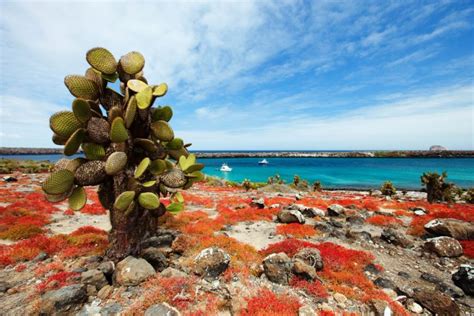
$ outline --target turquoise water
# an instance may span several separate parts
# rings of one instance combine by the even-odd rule
[[[311,182],[319,180],[325,188],[379,188],[384,181],[389,180],[393,182],[396,187],[408,189],[420,189],[420,175],[427,171],[448,172],[448,180],[462,187],[474,187],[474,158],[267,158],[269,165],[265,166],[258,165],[259,158],[204,158],[199,160],[206,165],[204,170],[206,174],[234,181],[241,181],[246,178],[252,181],[266,182],[269,177],[278,173],[286,182],[291,182],[295,174]],[[4,158],[24,159],[57,161],[62,155],[16,155],[12,156],[0,156]],[[222,163],[227,163],[233,170],[227,173],[218,171]]]

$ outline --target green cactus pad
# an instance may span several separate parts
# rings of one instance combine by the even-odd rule
[[[69,90],[72,95],[76,97],[85,99],[90,100],[94,100],[98,99],[100,92],[98,85],[93,81],[83,76],[77,75],[70,75],[65,77],[64,82],[66,86]]]
[[[122,115],[122,109],[118,106],[116,106],[109,109],[108,114],[108,119],[111,124],[113,122],[115,118],[123,116]]]
[[[74,175],[70,170],[63,169],[53,173],[46,179],[42,186],[42,188],[45,193],[55,195],[62,194],[70,190],[74,182]]]
[[[90,118],[87,124],[87,131],[89,139],[94,142],[99,144],[108,142],[109,140],[109,135],[110,125],[107,120],[102,118],[93,117],[91,118]]]
[[[72,106],[72,108],[73,112],[76,117],[81,123],[85,123],[91,118],[92,114],[90,106],[87,100],[77,98],[73,101]]]
[[[131,90],[137,93],[142,91],[143,90],[149,86],[144,82],[140,80],[136,79],[132,79],[127,82],[127,87]]]
[[[141,138],[136,138],[134,141],[135,144],[140,147],[151,153],[156,152],[158,149],[154,142],[152,140]]]
[[[68,139],[74,132],[82,126],[81,122],[79,122],[73,112],[67,111],[62,111],[56,113],[51,116],[50,121],[50,127],[54,133],[60,136]]]
[[[168,87],[166,83],[162,83],[154,87],[153,90],[153,96],[160,97],[164,96],[167,93]]]
[[[65,145],[66,141],[67,143],[68,138],[60,136],[60,135],[54,133],[52,137],[52,140],[54,144],[59,145]]]
[[[193,173],[193,172],[202,170],[204,168],[204,164],[200,163],[195,163],[197,164],[194,164],[188,167],[188,168],[184,170],[182,170],[186,173]]]
[[[154,193],[150,192],[144,192],[139,195],[138,200],[139,203],[143,208],[151,210],[151,209],[155,209],[159,207],[160,203],[158,196]]]
[[[151,127],[154,136],[161,141],[169,142],[170,141],[174,138],[174,133],[170,126],[166,121],[160,121],[153,122],[150,127]]]
[[[202,172],[198,171],[194,171],[194,172],[186,174],[187,177],[195,179],[193,180],[195,181],[200,181],[204,179],[204,174]]]
[[[114,205],[114,208],[118,210],[119,211],[125,211],[130,205],[135,197],[135,191],[126,191],[122,193],[116,198]]]
[[[181,156],[187,157],[189,154],[189,153],[186,148],[185,149],[184,147],[177,150],[173,150],[169,149],[168,152],[169,156],[174,159],[178,161]]]
[[[52,203],[55,203],[63,201],[69,197],[71,195],[72,191],[73,190],[69,190],[69,191],[62,194],[54,195],[49,194],[45,194],[46,198],[46,200]]]
[[[124,119],[126,128],[129,128],[132,124],[135,118],[137,109],[137,104],[135,96],[132,96],[129,101],[125,112]]]
[[[180,212],[184,209],[184,204],[182,203],[175,202],[170,204],[166,207],[166,210],[174,215],[178,214]]]
[[[82,143],[82,148],[87,159],[92,160],[100,160],[104,158],[105,156],[105,151],[104,147],[98,144],[94,143],[84,143],[83,145]]]
[[[110,138],[112,142],[114,142],[118,143],[126,141],[128,138],[128,132],[121,117],[116,117],[113,121],[111,126],[110,133]]]
[[[177,150],[183,147],[184,143],[182,139],[180,138],[174,138],[174,139],[166,144],[166,146],[168,149]]]
[[[120,66],[122,70],[126,73],[130,75],[133,75],[138,73],[143,69],[145,62],[145,60],[142,54],[138,52],[134,51],[132,51],[121,57],[119,61]]]
[[[74,174],[75,182],[79,185],[83,186],[87,186],[98,185],[105,179],[107,175],[105,171],[105,162],[98,160],[92,160],[94,161],[89,161],[83,164],[77,168]]]
[[[87,196],[84,187],[78,186],[72,192],[68,200],[69,208],[70,208],[75,211],[82,209],[85,205],[87,201]]]
[[[160,175],[164,173],[168,168],[166,163],[165,160],[157,159],[152,161],[151,162],[149,168],[150,172],[155,175]]]
[[[64,153],[66,156],[70,156],[75,154],[79,148],[84,139],[86,135],[86,130],[82,128],[80,128],[72,134],[66,143],[64,149]]]
[[[138,108],[143,110],[148,108],[151,104],[152,98],[152,88],[148,86],[135,95],[137,103]]]
[[[127,163],[127,155],[123,152],[114,152],[107,158],[105,166],[105,172],[109,175],[114,175],[123,170]]]
[[[110,75],[116,72],[117,63],[114,57],[111,52],[104,48],[96,47],[98,48],[93,48],[88,51],[86,55],[86,59],[89,64],[94,68],[102,73]]]
[[[184,173],[181,169],[175,168],[174,168],[161,175],[160,177],[160,181],[166,186],[172,188],[180,188],[184,186],[186,184],[187,180]]]
[[[106,74],[102,73],[101,75],[102,79],[108,82],[114,83],[119,77],[118,73],[116,72],[112,73],[114,74]]]
[[[134,174],[134,178],[138,179],[139,178],[141,177],[146,170],[150,164],[150,159],[147,157],[142,160],[137,167]]]
[[[183,171],[187,169],[194,164],[195,164],[196,160],[196,156],[193,154],[189,154],[187,157],[183,156],[182,155],[179,159],[179,165],[181,169]]]
[[[151,117],[153,122],[161,120],[164,121],[169,122],[171,119],[173,115],[173,112],[170,106],[166,106],[162,107],[159,107],[154,110]]]
[[[142,186],[147,188],[151,187],[155,185],[157,181],[156,180],[152,180],[150,181],[144,182],[142,185]]]
[[[88,68],[85,73],[85,77],[90,80],[94,82],[99,89],[103,89],[104,88],[106,84],[102,77],[100,72],[99,72],[93,68]]]

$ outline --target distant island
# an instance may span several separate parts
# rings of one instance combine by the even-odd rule
[[[388,151],[257,151],[218,151],[214,152],[210,151],[193,151],[197,157],[204,158],[256,158],[271,157],[294,158],[300,158],[304,157],[313,158],[400,158],[420,158],[424,157],[429,158],[474,158],[474,150],[439,150],[439,146],[432,146],[431,150],[410,150]],[[62,148],[26,148],[0,147],[0,155],[43,155],[62,154]]]

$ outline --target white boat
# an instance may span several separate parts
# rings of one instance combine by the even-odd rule
[[[257,163],[261,165],[266,165],[270,163],[265,159],[262,160]]]
[[[220,171],[224,172],[228,172],[232,171],[232,167],[231,169],[226,163],[223,163],[220,169]]]

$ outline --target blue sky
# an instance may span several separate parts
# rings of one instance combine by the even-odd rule
[[[48,122],[51,113],[69,108],[73,98],[62,83],[66,74],[82,74],[88,66],[84,55],[89,48],[100,46],[108,48],[117,58],[129,51],[138,50],[146,57],[145,75],[151,83],[168,82],[169,93],[154,104],[172,104],[175,114],[172,123],[177,135],[192,143],[194,149],[335,149],[425,149],[436,143],[452,149],[474,149],[474,3],[470,1],[228,1],[149,2],[67,1],[1,1],[0,6],[0,146],[53,147]]]

